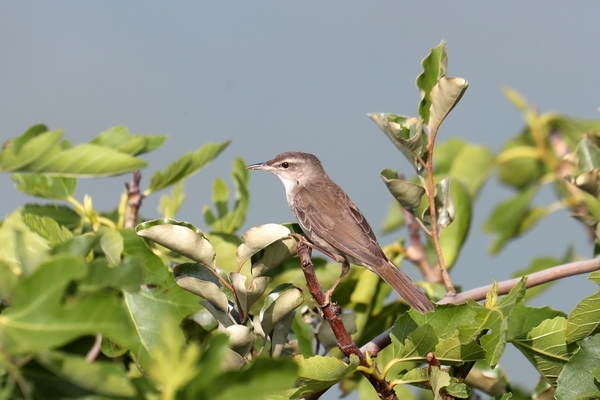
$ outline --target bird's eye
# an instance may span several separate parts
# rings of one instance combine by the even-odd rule
[[[280,165],[285,169],[287,169],[289,167],[289,163],[288,162],[284,162]]]

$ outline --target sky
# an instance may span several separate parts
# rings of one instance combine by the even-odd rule
[[[555,111],[582,118],[598,119],[600,106],[598,2],[494,2],[464,1],[455,6],[449,2],[337,1],[326,2],[138,1],[121,2],[29,1],[0,3],[0,143],[20,134],[33,124],[44,123],[52,129],[61,129],[73,143],[84,143],[110,126],[125,125],[134,133],[169,134],[165,146],[144,157],[150,165],[143,173],[142,187],[146,187],[153,172],[206,143],[232,139],[231,145],[217,160],[186,183],[187,200],[178,217],[203,229],[202,206],[209,204],[212,181],[219,176],[229,181],[230,166],[237,156],[249,163],[262,162],[284,151],[306,151],[319,156],[329,174],[359,206],[385,245],[396,239],[379,231],[392,199],[377,174],[386,167],[411,175],[411,167],[366,114],[379,111],[415,116],[419,97],[414,81],[429,50],[445,39],[449,53],[448,75],[468,79],[470,87],[440,129],[439,140],[456,137],[497,150],[523,127],[523,120],[501,92],[506,86],[516,89],[542,112]],[[494,205],[512,194],[494,178],[481,191],[470,236],[451,277],[467,289],[509,278],[534,257],[545,255],[561,257],[571,243],[582,257],[591,257],[591,248],[584,231],[564,210],[553,214],[523,238],[511,244],[495,258],[487,254],[492,238],[480,229]],[[250,185],[251,205],[244,229],[269,222],[293,221],[280,181],[268,173],[252,172]],[[581,275],[556,284],[547,294],[530,302],[534,306],[549,305],[568,313],[582,295],[597,289]],[[99,180],[81,180],[76,194],[80,201],[87,192],[99,210],[113,210],[128,176]],[[515,350],[509,350],[503,361],[513,381],[532,389],[538,375]],[[8,174],[0,175],[2,217],[31,198],[17,192]],[[158,193],[145,201],[142,212],[147,218],[157,218]],[[543,206],[554,201],[551,190],[542,190],[534,202]],[[408,264],[403,266],[413,278],[417,276]]]

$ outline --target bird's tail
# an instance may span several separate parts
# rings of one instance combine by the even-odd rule
[[[397,291],[410,306],[421,313],[433,311],[433,306],[430,300],[425,296],[408,276],[400,270],[392,263],[389,261],[384,266],[380,267],[375,270],[380,277]]]

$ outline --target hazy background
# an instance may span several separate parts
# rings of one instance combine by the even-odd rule
[[[599,118],[600,63],[598,18],[600,3],[498,2],[462,1],[459,7],[443,2],[281,2],[159,2],[155,1],[49,2],[1,1],[0,6],[0,142],[20,134],[34,123],[45,123],[52,129],[62,129],[74,143],[84,142],[113,125],[126,125],[133,133],[170,134],[165,146],[145,157],[151,165],[144,173],[143,187],[147,186],[151,173],[205,143],[233,139],[231,146],[212,164],[186,184],[187,201],[178,218],[204,228],[201,207],[209,203],[212,180],[219,175],[229,180],[230,165],[237,155],[252,163],[266,160],[285,150],[302,150],[318,155],[331,176],[349,193],[377,231],[392,200],[377,173],[386,166],[411,175],[410,166],[366,114],[370,112],[391,112],[415,116],[419,97],[413,81],[421,70],[420,62],[441,39],[448,41],[449,75],[465,77],[471,84],[462,100],[442,126],[439,141],[454,136],[485,145],[495,151],[524,125],[519,114],[502,95],[502,87],[512,86],[543,112],[552,110],[584,118]],[[452,275],[456,283],[471,288],[510,277],[515,270],[524,268],[532,257],[548,254],[561,257],[571,243],[582,257],[591,257],[590,246],[581,227],[561,210],[521,240],[511,244],[495,259],[486,254],[492,237],[483,234],[480,227],[495,203],[511,194],[494,180],[482,189],[468,243]],[[245,227],[292,220],[281,183],[269,173],[251,173],[251,206]],[[579,298],[597,289],[582,276],[564,280],[531,305],[548,305],[568,312]],[[99,210],[113,209],[129,175],[113,179],[81,182],[76,195],[90,194]],[[539,377],[519,353],[511,349],[502,361],[513,381],[532,388]],[[36,201],[17,192],[7,174],[0,176],[0,218],[26,201]],[[142,212],[147,218],[157,217],[158,194],[146,200]],[[549,189],[535,198],[539,205],[554,201]],[[414,278],[416,272],[406,263],[405,268]],[[395,239],[379,235],[383,244]]]

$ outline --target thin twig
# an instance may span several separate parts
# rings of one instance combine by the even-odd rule
[[[438,262],[438,267],[444,283],[445,284],[447,296],[454,296],[456,292],[446,269],[445,261],[444,260],[439,237],[440,232],[437,225],[437,211],[435,205],[435,185],[433,173],[433,153],[435,141],[437,134],[437,130],[432,130],[429,132],[427,148],[428,156],[426,164],[427,180],[428,186],[427,194],[429,202],[429,209],[431,220],[431,236]]]
[[[97,334],[93,345],[87,353],[85,359],[86,361],[91,362],[92,362],[100,355],[101,351],[102,338],[102,334]]]

